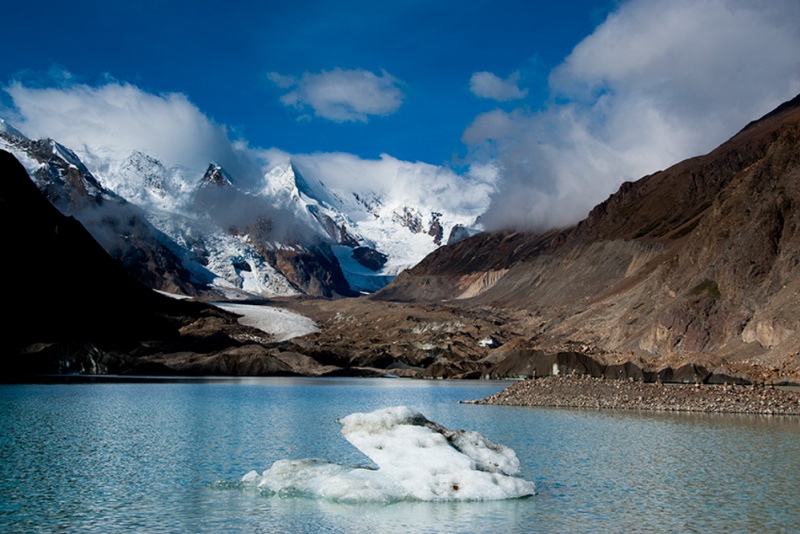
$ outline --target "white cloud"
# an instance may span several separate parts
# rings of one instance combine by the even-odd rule
[[[729,0],[675,1],[642,0],[627,4],[576,47],[563,64],[552,75],[553,86],[561,94],[576,98],[587,97],[587,92],[610,91],[617,97],[648,98],[652,105],[664,113],[677,114],[680,118],[751,113],[754,108],[767,113],[775,103],[776,96],[784,97],[800,83],[800,73],[797,43],[800,38],[800,5],[795,2],[770,2]]]
[[[492,99],[502,102],[524,98],[529,93],[527,89],[523,90],[519,88],[519,80],[520,76],[519,72],[512,73],[508,78],[504,80],[490,72],[477,72],[472,75],[470,82],[470,89],[472,93],[478,97]]]
[[[291,161],[303,176],[323,182],[329,188],[335,191],[375,192],[394,199],[403,200],[413,205],[435,205],[439,208],[454,213],[468,214],[475,217],[481,215],[488,205],[490,196],[493,191],[497,172],[491,165],[474,165],[462,176],[448,168],[420,162],[411,162],[398,159],[383,153],[379,159],[364,159],[350,153],[327,153],[291,154],[274,149],[259,152],[260,158],[270,167]]]
[[[157,158],[167,165],[181,165],[201,174],[213,160],[246,186],[260,184],[265,169],[290,160],[307,176],[319,179],[334,188],[359,191],[370,190],[422,204],[433,194],[443,209],[480,215],[488,204],[496,173],[489,167],[477,165],[464,177],[445,167],[400,160],[386,154],[372,160],[345,153],[289,154],[277,148],[254,149],[241,140],[232,141],[228,136],[226,128],[210,119],[182,94],[153,95],[129,84],[111,83],[98,87],[83,85],[69,85],[46,89],[26,87],[19,82],[5,88],[13,100],[14,124],[32,138],[50,137],[77,151],[122,160],[134,150],[139,150]]]
[[[789,1],[765,2],[734,0],[636,0],[625,3],[578,46],[550,76],[551,105],[541,112],[495,110],[478,116],[462,135],[475,160],[493,160],[500,170],[501,185],[484,220],[489,227],[515,226],[538,230],[574,223],[621,184],[692,156],[711,150],[748,123],[800,92],[800,3]]]
[[[75,150],[87,147],[96,153],[105,153],[117,159],[125,158],[134,150],[139,150],[157,158],[166,164],[180,165],[202,172],[211,161],[219,163],[233,175],[242,179],[253,179],[261,173],[243,142],[230,140],[225,127],[212,121],[182,94],[174,93],[154,95],[129,84],[109,83],[99,87],[73,85],[57,88],[32,88],[13,82],[6,90],[11,97],[20,121],[19,127],[33,138],[50,137]]]
[[[284,105],[301,110],[311,107],[315,116],[338,122],[349,122],[354,121],[367,122],[370,116],[385,116],[394,113],[402,104],[404,97],[398,80],[385,71],[378,75],[362,69],[346,70],[338,68],[330,71],[323,71],[319,73],[305,73],[298,79],[276,73],[269,73],[267,77],[279,87],[292,90],[279,99]]]

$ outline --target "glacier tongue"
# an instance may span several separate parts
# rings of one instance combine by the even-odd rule
[[[286,309],[261,305],[232,302],[212,302],[213,305],[241,316],[238,320],[240,324],[251,326],[272,335],[274,341],[279,342],[302,336],[319,331],[313,320],[309,318]]]

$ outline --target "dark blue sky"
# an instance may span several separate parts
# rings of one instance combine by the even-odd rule
[[[184,93],[202,111],[254,146],[280,148],[289,152],[342,151],[373,159],[383,152],[402,159],[440,164],[463,152],[460,135],[477,114],[499,107],[540,108],[548,97],[547,76],[617,3],[606,0],[558,2],[492,0],[488,1],[342,1],[275,2],[155,1],[119,2],[76,0],[69,2],[12,2],[4,8],[6,23],[0,36],[0,80],[4,85],[16,79],[27,85],[57,86],[62,70],[72,75],[71,82],[99,85],[110,79],[131,84],[152,93]],[[266,78],[270,71],[293,77],[335,69],[390,73],[403,95],[401,107],[389,114],[369,116],[367,121],[336,122],[323,118],[300,118],[303,113],[278,101],[285,91]],[[479,71],[491,72],[502,78],[519,71],[519,87],[529,90],[525,98],[503,103],[470,93],[470,76]]]

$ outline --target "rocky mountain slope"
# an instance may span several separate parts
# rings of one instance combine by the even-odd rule
[[[504,310],[526,333],[516,344],[524,349],[577,347],[605,361],[634,361],[653,366],[691,362],[746,374],[754,370],[773,375],[796,375],[800,365],[800,278],[796,275],[800,256],[800,96],[750,124],[716,150],[625,185],[574,227],[541,235],[518,233],[485,233],[438,250],[373,297],[389,301],[440,302],[446,299],[452,306]]]
[[[14,365],[52,372],[141,372],[169,374],[352,374],[466,378],[524,376],[578,372],[595,376],[683,382],[800,381],[800,279],[796,275],[800,254],[800,96],[748,126],[717,149],[623,186],[574,227],[536,235],[517,232],[482,233],[438,249],[372,297],[335,300],[294,297],[261,302],[294,310],[314,320],[317,332],[280,342],[237,324],[230,315],[202,306],[157,303],[129,283],[100,273],[113,270],[96,245],[59,242],[77,232],[77,223],[52,209],[26,207],[32,184],[2,189],[3,229],[10,256],[3,273],[12,288],[12,308],[18,310],[10,329]],[[270,241],[273,236],[320,236],[320,253],[342,266],[342,246],[378,271],[391,261],[369,245],[355,224],[332,207],[360,202],[386,217],[372,200],[315,192],[320,186],[299,179],[290,166],[275,170],[267,186],[274,201],[260,217],[233,217],[264,209],[258,195],[237,187],[235,178],[211,165],[199,187],[184,191],[186,205],[202,206],[203,220],[167,213],[155,226],[176,245],[176,257],[189,253],[212,275],[222,263],[257,288],[255,257],[280,274],[295,291],[313,279],[292,281],[282,261],[300,265],[306,248]],[[126,204],[89,176],[64,148],[47,141],[42,158],[29,160],[25,167],[57,177],[38,185],[55,203]],[[246,254],[231,255],[208,243],[221,238],[249,247]],[[8,160],[3,162],[3,179],[13,185],[24,174]],[[425,224],[405,212],[400,219],[431,238]],[[309,225],[281,227],[286,212]],[[202,223],[226,230],[196,235]],[[148,212],[147,221],[159,221],[157,209]],[[203,271],[187,269],[191,280]],[[182,231],[164,233],[173,224]],[[164,189],[178,187],[167,179]]]
[[[73,152],[53,140],[32,141],[4,123],[0,122],[0,147],[14,153],[25,165],[31,178],[48,200],[62,212],[80,218],[91,231],[94,238],[136,278],[153,288],[192,295],[196,293],[195,287],[202,285],[184,266],[180,258],[176,254],[178,247],[165,235],[148,222],[143,211],[103,187]]]

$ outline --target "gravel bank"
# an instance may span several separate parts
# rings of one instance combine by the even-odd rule
[[[467,402],[474,404],[521,406],[537,406],[603,409],[736,413],[783,415],[800,415],[800,392],[783,390],[760,386],[658,384],[618,380],[607,380],[585,376],[571,377],[548,377],[515,383],[503,391],[484,399]]]

